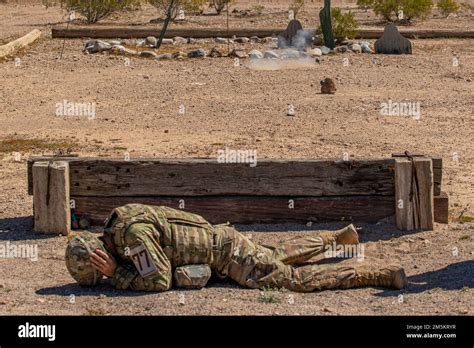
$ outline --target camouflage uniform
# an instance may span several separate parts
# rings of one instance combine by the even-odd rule
[[[173,280],[172,271],[181,268],[181,273],[192,274],[187,267],[191,265],[203,265],[222,278],[229,277],[243,286],[253,288],[272,287],[304,292],[316,290],[357,286],[356,269],[350,266],[338,265],[313,265],[294,267],[323,252],[325,245],[334,243],[334,237],[323,233],[317,236],[294,239],[271,247],[265,247],[254,243],[231,227],[221,225],[213,226],[200,216],[163,206],[151,206],[136,204],[130,204],[114,209],[106,225],[105,233],[111,233],[118,255],[117,260],[119,265],[111,281],[116,288],[150,291],[163,291],[171,288]],[[209,277],[201,277],[206,282]]]

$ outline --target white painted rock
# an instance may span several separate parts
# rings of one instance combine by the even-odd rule
[[[321,49],[317,48],[312,48],[314,49],[307,49],[307,53],[310,57],[314,57],[321,56],[322,54],[322,53]]]

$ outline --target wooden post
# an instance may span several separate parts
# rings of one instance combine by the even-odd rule
[[[415,230],[432,230],[434,221],[434,206],[433,183],[433,167],[431,158],[416,157],[411,160],[407,158],[395,158],[395,190],[396,220],[397,228],[408,231]]]
[[[70,199],[69,168],[69,163],[65,161],[43,161],[39,162],[35,162],[33,166],[33,175],[34,229],[36,232],[67,235],[71,231]]]

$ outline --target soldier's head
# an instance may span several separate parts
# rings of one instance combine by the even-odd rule
[[[93,286],[98,284],[103,277],[102,273],[94,268],[90,260],[90,254],[98,249],[106,251],[104,244],[100,239],[90,232],[83,232],[77,233],[69,240],[66,250],[65,260],[67,269],[73,278],[82,286]]]

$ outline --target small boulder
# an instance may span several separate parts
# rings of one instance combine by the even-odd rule
[[[250,38],[250,42],[253,43],[260,43],[262,40],[257,36],[253,36],[251,37]]]
[[[246,37],[240,37],[235,39],[234,38],[234,42],[243,44],[245,43],[249,43],[250,41],[250,39]]]
[[[322,46],[320,49],[323,55],[326,55],[330,53],[331,49],[325,46]]]
[[[172,44],[170,45],[174,44],[174,43],[173,39],[168,39],[164,38],[162,41],[162,44],[164,45],[168,45]]]
[[[262,52],[259,51],[255,49],[251,51],[250,51],[248,55],[250,59],[262,59],[263,57],[263,56]]]
[[[157,56],[155,59],[159,61],[162,60],[168,60],[173,59],[173,55],[168,53],[166,54],[162,54]]]
[[[362,47],[359,44],[355,43],[351,45],[350,44],[349,48],[352,52],[359,53],[363,52],[362,51]]]
[[[157,53],[156,53],[152,51],[142,51],[141,53],[140,51],[140,56],[144,58],[156,58],[158,56]]]
[[[324,94],[335,94],[336,90],[336,88],[335,84],[332,79],[328,78],[326,78],[326,79],[320,82],[321,86],[321,93]]]
[[[209,56],[213,58],[217,58],[222,57],[222,53],[215,47],[213,47],[209,55]]]
[[[365,41],[361,42],[360,44],[362,52],[367,53],[371,53],[373,52],[371,48],[370,49],[370,45],[369,42]]]
[[[338,53],[344,53],[350,50],[349,49],[347,46],[338,46],[336,47],[335,47],[334,51]]]
[[[222,44],[227,43],[227,39],[225,38],[218,37],[213,40],[217,43],[220,44]]]
[[[314,49],[309,49],[306,51],[309,56],[312,57],[318,57],[322,55],[322,53],[320,49],[318,48],[312,48]]]
[[[270,50],[271,51],[266,51],[264,54],[264,58],[267,59],[278,59],[280,58],[278,54],[278,53],[275,52]]]
[[[180,51],[173,53],[172,56],[174,59],[182,59],[188,57],[188,54],[184,52]]]
[[[198,58],[205,57],[207,54],[205,50],[201,48],[190,51],[187,55],[188,57],[189,58]]]
[[[112,45],[105,41],[99,40],[90,40],[85,43],[85,45],[83,51],[90,54],[99,53],[104,51],[108,51],[112,49]]]
[[[148,47],[156,47],[158,41],[156,37],[152,36],[148,36],[145,40],[145,45]]]
[[[176,36],[178,37],[174,37],[173,40],[175,44],[186,44],[188,43],[188,39],[182,37]]]
[[[281,57],[283,59],[296,59],[300,58],[300,52],[297,50],[291,49],[287,49],[282,52]]]
[[[239,58],[246,58],[247,56],[246,52],[243,50],[237,49],[231,50],[230,57]]]
[[[112,46],[111,50],[112,53],[124,55],[138,55],[138,52],[127,48],[121,45],[116,45]]]

